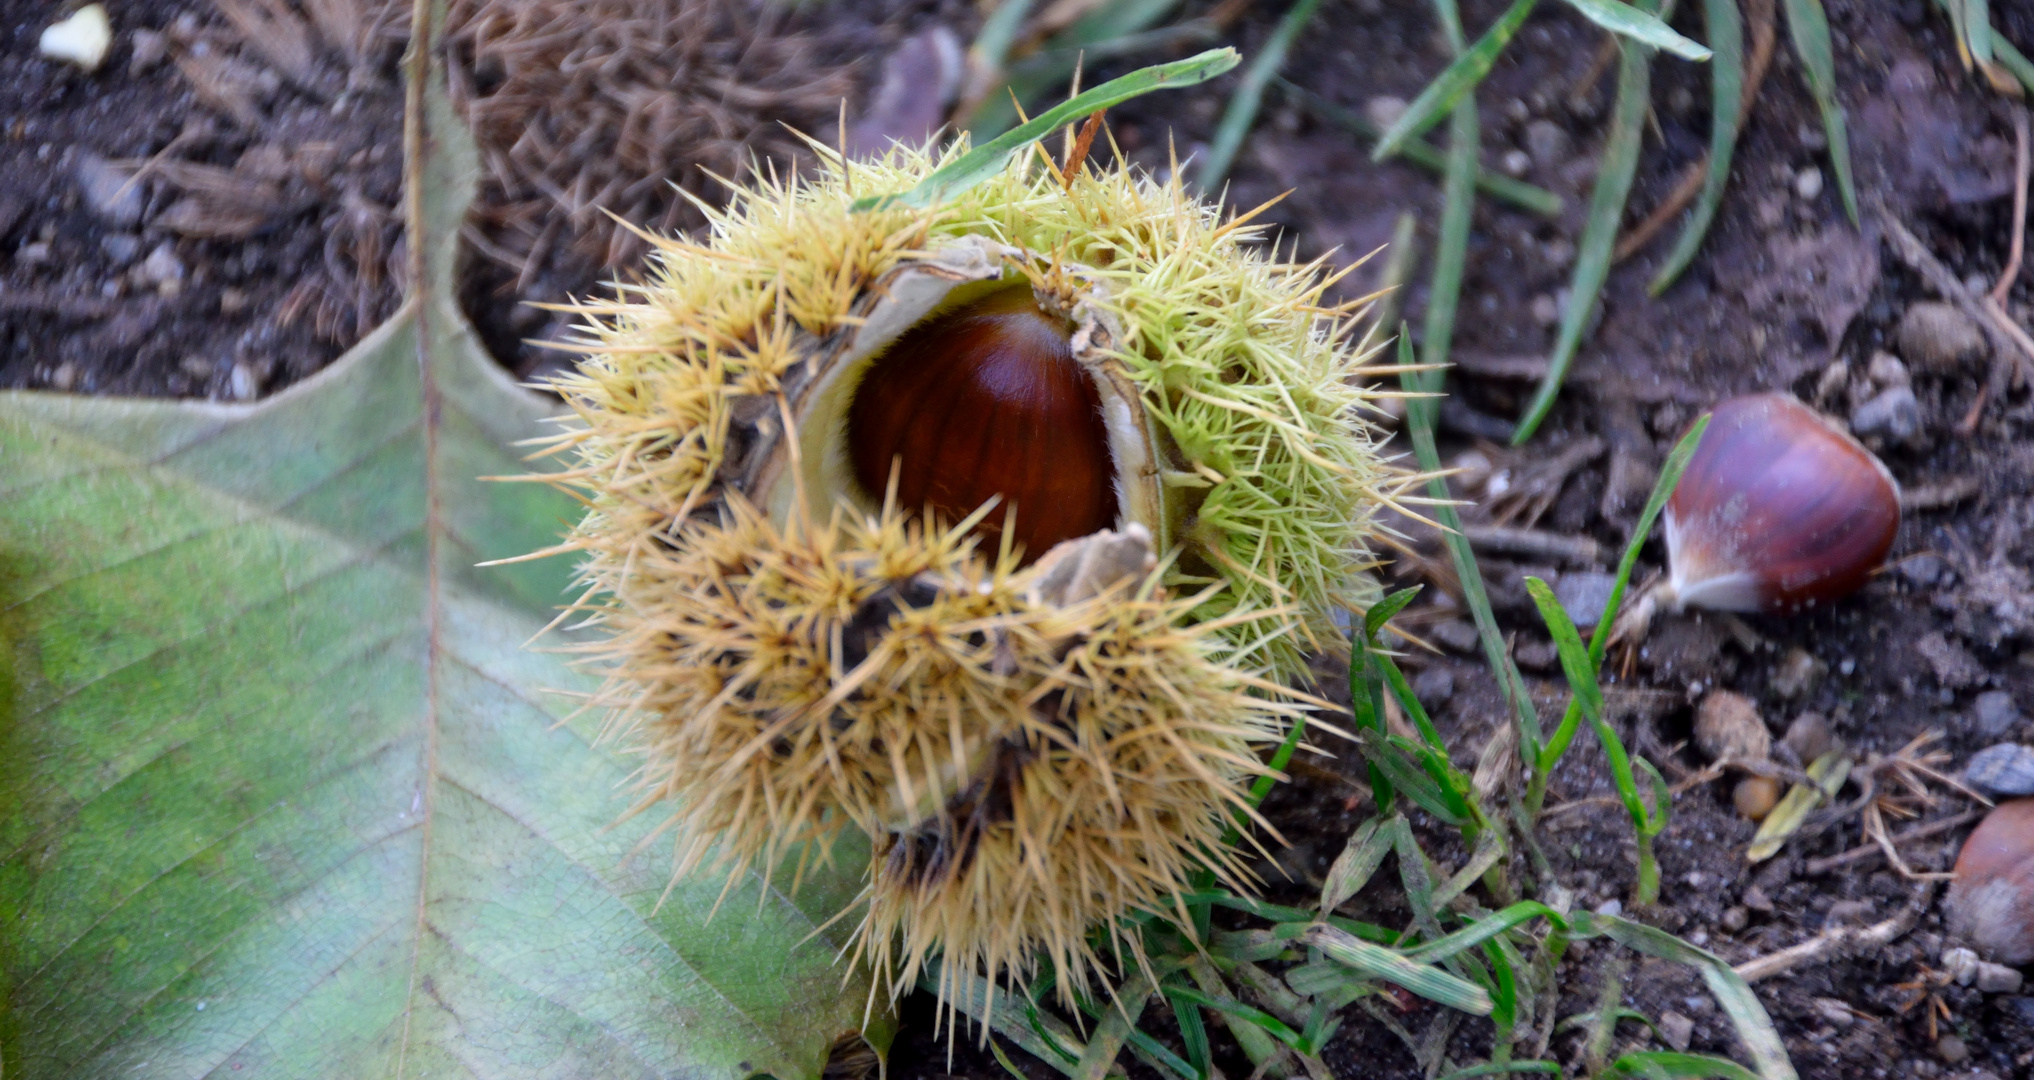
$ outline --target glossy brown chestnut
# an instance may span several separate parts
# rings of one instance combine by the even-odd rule
[[[1949,928],[1991,961],[2018,966],[2034,962],[2034,798],[2004,802],[1992,810],[1964,844],[1955,867],[1955,880],[1948,894]]]
[[[1898,488],[1888,470],[1869,450],[1788,394],[1758,394],[1728,400],[1713,409],[1711,422],[1665,511],[1665,527],[1670,564],[1669,604],[1729,611],[1787,613],[1839,598],[1861,587],[1885,559],[1901,521]]]
[[[1043,555],[1054,544],[1110,527],[1118,516],[1115,481],[1097,387],[1072,354],[1068,324],[1040,309],[1028,284],[1019,283],[963,303],[909,330],[875,361],[856,390],[847,418],[847,448],[857,481],[871,494],[884,493],[896,462],[900,507],[928,508],[949,524],[964,518],[995,496],[1005,500],[977,529],[993,543],[1009,506],[1015,509],[1014,537],[1029,559]]]

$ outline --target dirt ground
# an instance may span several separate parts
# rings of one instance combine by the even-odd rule
[[[0,21],[0,386],[233,399],[270,392],[328,363],[394,304],[401,108],[392,68],[400,40],[381,29],[353,50],[320,37],[308,72],[285,78],[207,1],[142,0],[122,6],[115,49],[94,77],[37,58],[40,8],[10,3]],[[1945,19],[1925,0],[1827,0],[1865,224],[1845,221],[1814,109],[1784,37],[1736,155],[1730,190],[1704,249],[1683,279],[1656,300],[1643,291],[1672,237],[1660,238],[1612,272],[1600,320],[1549,423],[1523,452],[1481,445],[1482,467],[1464,475],[1471,524],[1523,506],[1516,493],[1542,485],[1541,530],[1596,542],[1592,566],[1483,556],[1495,606],[1548,718],[1563,700],[1551,649],[1520,583],[1527,573],[1581,587],[1622,545],[1663,453],[1699,411],[1735,393],[1787,389],[1841,416],[1875,389],[1866,374],[1911,305],[1935,293],[1887,239],[1881,214],[1903,223],[1958,277],[1994,281],[2008,258],[2014,149],[2009,107],[1961,71]],[[1776,737],[1803,713],[1820,713],[1863,763],[1935,731],[1957,765],[1988,744],[2033,740],[2034,582],[2026,568],[2034,550],[2034,404],[2023,387],[1987,400],[1970,435],[1957,431],[1986,378],[1982,368],[1923,371],[1909,358],[1921,423],[1911,436],[1876,447],[1911,497],[1888,571],[1851,599],[1793,618],[1664,618],[1611,696],[1628,742],[1678,782],[1707,764],[1689,744],[1694,702],[1719,687],[1751,696]],[[1753,831],[1721,780],[1685,790],[1659,843],[1663,903],[1636,915],[1739,963],[1839,926],[1919,914],[1891,945],[1802,967],[1757,985],[1805,1078],[2029,1076],[2034,1067],[2034,998],[1947,987],[1939,1010],[1902,988],[1937,966],[1944,939],[1936,885],[1908,883],[1876,856],[1817,865],[1863,844],[1856,816],[1839,817],[1756,868],[1742,857]],[[1558,221],[1480,200],[1456,336],[1444,458],[1475,449],[1521,410],[1564,298],[1614,80],[1587,77],[1604,36],[1560,5],[1542,5],[1479,92],[1486,168],[1514,170],[1567,201]],[[1248,206],[1291,191],[1267,216],[1304,258],[1332,249],[1345,262],[1384,244],[1400,211],[1419,214],[1425,248],[1440,206],[1435,175],[1405,164],[1371,165],[1366,145],[1274,91],[1232,172],[1231,199]],[[1303,88],[1360,113],[1412,98],[1445,61],[1445,46],[1425,4],[1346,0],[1325,5],[1284,69]],[[502,231],[532,196],[499,185],[483,204],[465,297],[484,337],[511,368],[529,374],[547,321],[518,302],[586,292],[611,271],[610,249],[553,240],[533,273],[513,272]],[[1586,736],[1556,773],[1540,843],[1581,907],[1627,901],[1635,870],[1629,829],[1600,756]],[[1304,903],[1366,808],[1355,753],[1331,745],[1266,807],[1292,848],[1263,868],[1272,898]],[[970,4],[810,5],[782,28],[858,102],[894,44],[938,21],[966,42],[977,29]],[[1442,647],[1404,661],[1464,767],[1507,712],[1452,603],[1424,600],[1402,620]],[[1698,67],[1662,57],[1629,225],[1655,206],[1708,144],[1708,81]],[[1118,144],[1152,171],[1203,146],[1236,80],[1233,75],[1194,90],[1141,99],[1110,113]],[[1691,970],[1632,960],[1625,1003],[1655,1018],[1683,1017],[1691,1050],[1737,1055],[1732,1034]],[[972,1039],[935,1040],[924,995],[910,1001],[888,1074],[902,1080],[1003,1075]],[[1417,1077],[1411,1051],[1354,1010],[1325,1057],[1340,1077]],[[1611,947],[1577,947],[1562,970],[1562,1016],[1592,1008]],[[808,93],[745,111],[747,123],[820,125]],[[1915,870],[1947,869],[1966,827],[1902,847]],[[1256,3],[1228,35],[1248,56],[1263,42],[1285,5]],[[2034,46],[2034,7],[1992,4],[1994,24],[2022,47]],[[1457,1060],[1481,1057],[1491,1029],[1476,1020],[1452,1037]],[[233,60],[203,93],[187,69],[199,53]],[[1429,822],[1417,823],[1433,857],[1459,862],[1465,853]],[[1217,1063],[1232,1078],[1251,1068],[1219,1032]],[[1464,0],[1472,32],[1497,17],[1497,0]],[[162,34],[163,58],[136,57],[135,28]],[[2034,283],[2023,276],[2007,307],[2028,324]],[[714,152],[737,153],[775,138],[734,132]],[[1403,917],[1380,884],[1366,918]],[[1902,829],[1964,812],[1947,797]],[[1349,296],[1375,287],[1375,262],[1344,284]],[[1549,1054],[1571,1061],[1579,1036],[1556,1036]],[[1675,24],[1701,38],[1699,13],[1685,4]],[[1152,57],[1091,68],[1091,83]],[[1406,302],[1416,328],[1426,297],[1416,284]],[[1033,1080],[1057,1074],[1010,1050]],[[1402,582],[1431,581],[1401,561]],[[1155,1009],[1146,1029],[1172,1037]]]

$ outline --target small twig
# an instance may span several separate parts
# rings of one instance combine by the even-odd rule
[[[1577,566],[1595,566],[1601,562],[1600,545],[1592,538],[1584,536],[1571,536],[1533,529],[1494,525],[1465,525],[1462,531],[1474,549],[1498,554],[1550,560]]]
[[[1066,158],[1062,168],[1065,190],[1070,191],[1075,178],[1082,168],[1102,123],[1105,110],[1098,110],[1085,120]]]
[[[2021,268],[2026,224],[2028,189],[2030,170],[2029,124],[2026,108],[2015,106],[2014,111],[2014,123],[2016,139],[2016,177],[2008,264],[1990,293],[1990,299],[1997,305],[2003,306]]]
[[[1811,875],[1820,875],[1843,866],[1862,861],[1884,852],[1879,843],[1866,843],[1834,856],[1809,860],[1805,865],[1805,872]],[[1982,814],[1981,810],[1969,810],[1957,815],[1911,829],[1890,838],[1895,845],[1939,835],[1976,820]]]
[[[1933,882],[1920,882],[1907,907],[1895,917],[1864,928],[1844,928],[1826,929],[1814,938],[1786,949],[1747,961],[1734,967],[1733,971],[1749,983],[1783,973],[1809,961],[1820,959],[1848,945],[1882,946],[1895,940],[1907,932],[1933,899]]]
[[[1902,489],[1899,500],[1902,513],[1943,509],[1975,497],[1981,493],[1983,484],[1975,477],[1964,476]]]

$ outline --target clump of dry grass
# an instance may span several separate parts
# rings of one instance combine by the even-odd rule
[[[789,25],[797,17],[780,5],[738,0],[452,0],[448,36],[452,96],[479,141],[487,174],[468,241],[516,275],[514,289],[524,293],[545,269],[564,258],[603,269],[635,261],[645,253],[639,240],[606,214],[651,230],[672,231],[701,221],[675,187],[717,203],[713,174],[738,180],[758,157],[788,163],[799,147],[777,120],[814,132],[833,120],[849,84],[846,68],[822,62],[815,37]]]

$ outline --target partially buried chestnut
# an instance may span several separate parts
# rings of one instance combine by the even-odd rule
[[[2034,798],[2004,802],[1991,811],[1965,843],[1955,866],[1955,879],[1948,894],[1949,928],[1968,942],[1982,955],[2001,964],[2022,965],[2034,962]]]
[[[1899,491],[1889,471],[1869,450],[1789,394],[1770,393],[1738,397],[1719,404],[1666,509],[1665,530],[1671,576],[1656,601],[1674,608],[1693,607],[1739,612],[1793,613],[1846,595],[1861,587],[1884,562],[1900,523]]]
[[[1109,528],[1117,518],[1117,497],[1098,388],[1073,355],[1067,322],[1041,309],[1028,282],[1018,282],[965,302],[910,329],[875,360],[857,389],[847,417],[847,445],[856,479],[871,494],[885,493],[895,467],[898,505],[909,510],[928,508],[949,523],[962,520],[993,498],[1004,500],[977,529],[991,539],[1001,530],[1006,508],[1014,508],[1014,536],[1028,559],[1036,559],[1057,543]]]

